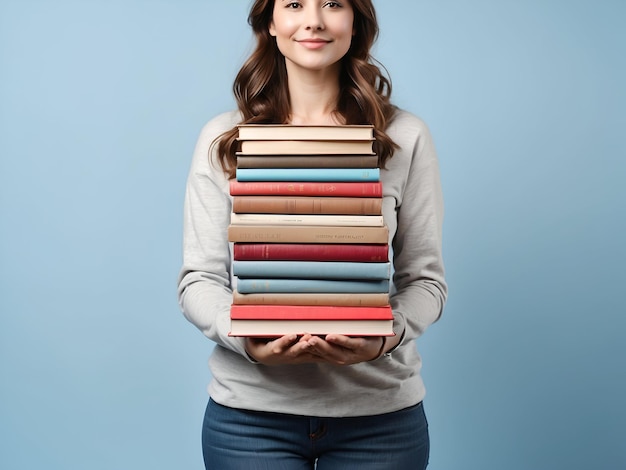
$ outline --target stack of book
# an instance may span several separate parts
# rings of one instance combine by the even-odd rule
[[[231,335],[273,337],[288,334],[342,334],[351,336],[392,335],[393,318],[389,302],[390,263],[388,256],[388,229],[382,217],[382,187],[377,155],[373,152],[373,126],[240,125],[239,130],[240,151],[237,156],[236,178],[229,183],[233,203],[228,236],[234,250],[233,272],[236,282],[231,309]]]

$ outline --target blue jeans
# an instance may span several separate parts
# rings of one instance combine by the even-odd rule
[[[406,409],[381,415],[340,418],[321,418],[242,410],[226,407],[209,400],[204,419],[202,436],[203,452],[206,469],[223,470],[368,470],[423,470],[427,467],[430,447],[427,421],[421,403]]]

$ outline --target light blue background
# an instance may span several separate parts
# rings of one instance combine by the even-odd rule
[[[230,92],[233,77],[251,46],[246,21],[248,0],[214,2],[207,0],[0,0],[0,467],[4,469],[201,469],[200,426],[206,399],[207,358],[212,346],[180,314],[174,294],[180,260],[182,204],[186,175],[198,131],[211,116],[234,107]],[[395,102],[423,117],[431,127],[439,150],[446,203],[445,250],[451,296],[444,317],[421,340],[433,447],[432,470],[626,469],[626,363],[625,252],[625,163],[626,3],[621,0],[489,0],[377,1],[382,34],[375,53],[393,77]]]

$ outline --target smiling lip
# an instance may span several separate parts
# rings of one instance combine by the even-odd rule
[[[297,42],[306,48],[311,49],[318,49],[323,47],[331,41],[329,41],[321,39],[305,39],[303,40],[298,40]]]

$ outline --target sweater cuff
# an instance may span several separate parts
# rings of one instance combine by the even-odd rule
[[[256,364],[260,364],[260,362],[253,358],[247,351],[245,347],[245,338],[241,337],[243,338],[238,338],[239,344],[240,342],[241,350],[243,351],[242,355],[251,363]]]
[[[392,353],[401,346],[404,340],[406,330],[403,330],[401,334],[400,335],[400,339],[396,345],[394,346],[388,351],[383,354],[383,356],[391,356]]]

